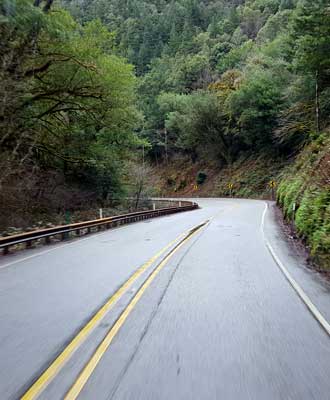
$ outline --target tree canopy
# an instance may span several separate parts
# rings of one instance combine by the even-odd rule
[[[19,0],[15,3],[1,2],[2,16],[0,27],[2,35],[1,50],[2,65],[0,71],[2,84],[0,89],[2,98],[0,111],[1,147],[1,163],[0,182],[3,183],[11,179],[12,175],[26,174],[28,170],[45,169],[59,170],[66,176],[86,183],[98,187],[101,195],[105,197],[112,186],[114,190],[118,172],[116,164],[120,163],[128,150],[140,143],[134,131],[143,118],[136,108],[136,80],[132,65],[128,64],[115,50],[114,34],[97,19],[81,25],[73,19],[67,11],[53,6],[50,2],[32,2],[28,0]]]
[[[115,32],[118,51],[134,64],[139,78],[139,105],[146,118],[142,133],[152,144],[150,156],[161,156],[165,151],[165,128],[170,139],[171,151],[190,151],[196,158],[196,142],[200,148],[217,134],[219,150],[211,153],[220,161],[224,137],[230,138],[231,158],[243,151],[266,151],[282,153],[290,153],[307,141],[313,131],[320,131],[326,127],[329,104],[329,0],[311,2],[304,0],[233,0],[199,1],[195,0],[159,1],[132,0],[123,2],[112,0],[106,2],[98,0],[87,1],[65,0],[66,5],[76,17],[83,21],[98,17]],[[235,71],[239,71],[239,78],[234,89],[229,92],[223,85],[223,78]],[[208,118],[212,121],[214,133],[208,133]],[[171,100],[171,111],[163,105]],[[209,108],[201,106],[209,102]]]

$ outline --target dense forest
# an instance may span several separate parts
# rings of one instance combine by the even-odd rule
[[[139,107],[145,118],[141,133],[151,144],[150,157],[163,159],[178,151],[188,152],[194,160],[200,157],[212,157],[221,163],[230,163],[243,152],[269,151],[273,154],[292,154],[311,138],[311,133],[318,135],[326,127],[329,108],[330,16],[326,0],[312,2],[287,0],[213,1],[184,0],[180,1],[132,1],[72,0],[65,3],[74,16],[82,23],[98,18],[116,35],[115,39],[118,52],[133,64],[139,77]]]
[[[286,165],[279,175],[281,182],[278,199],[288,217],[296,219],[298,229],[306,237],[314,252],[325,253],[330,249],[329,133],[330,95],[330,0],[170,0],[61,0],[1,0],[0,29],[1,33],[0,186],[0,204],[2,211],[10,206],[12,213],[22,209],[67,207],[67,203],[78,207],[88,199],[103,201],[122,196],[139,176],[136,163],[145,162],[151,165],[169,164],[174,157],[182,156],[191,164],[206,160],[219,168],[227,168],[243,158],[263,157],[273,164]],[[297,211],[292,215],[293,202]]]

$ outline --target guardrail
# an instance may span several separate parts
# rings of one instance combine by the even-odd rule
[[[101,219],[70,224],[23,233],[0,238],[0,248],[4,255],[9,253],[9,249],[10,247],[24,243],[28,249],[32,244],[36,240],[45,239],[45,243],[50,243],[51,236],[52,237],[60,235],[62,240],[69,238],[70,232],[75,232],[75,236],[80,236],[82,232],[85,233],[90,233],[94,227],[99,231],[102,227],[108,229],[130,223],[175,213],[193,210],[198,208],[197,204],[192,202],[182,201],[181,206],[158,209],[147,211],[143,211],[109,217]]]

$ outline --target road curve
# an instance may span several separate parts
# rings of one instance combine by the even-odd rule
[[[200,210],[145,221],[71,241],[13,254],[0,259],[0,399],[98,399],[134,400],[201,399],[258,399],[329,400],[330,338],[274,260],[274,256],[328,324],[330,320],[330,287],[322,278],[308,269],[293,247],[287,242],[274,217],[273,204],[260,201],[224,199],[199,199]]]

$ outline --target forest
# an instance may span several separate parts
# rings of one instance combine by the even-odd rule
[[[148,140],[150,147],[149,156],[153,159],[167,157],[176,152],[188,152],[193,161],[200,157],[212,157],[220,163],[229,164],[243,152],[269,152],[273,155],[290,155],[310,140],[312,135],[320,135],[322,130],[326,128],[329,111],[329,48],[330,18],[327,1],[259,0],[251,1],[199,1],[195,0],[177,1],[73,1],[65,2],[72,15],[82,23],[98,18],[112,31],[116,32],[116,42],[119,53],[134,65],[138,78],[138,105],[144,116],[144,123],[139,135]]]
[[[137,169],[141,162],[150,166],[171,164],[174,158],[183,157],[187,163],[208,162],[220,169],[231,167],[239,160],[264,158],[271,164],[282,166],[275,172],[279,182],[278,201],[288,219],[294,220],[298,231],[308,243],[313,253],[324,259],[330,251],[330,142],[329,138],[330,102],[330,0],[324,0],[149,0],[1,0],[0,30],[1,34],[0,181],[0,210],[5,215],[21,214],[22,220],[33,211],[47,213],[97,201],[102,203],[132,194],[139,176]]]

